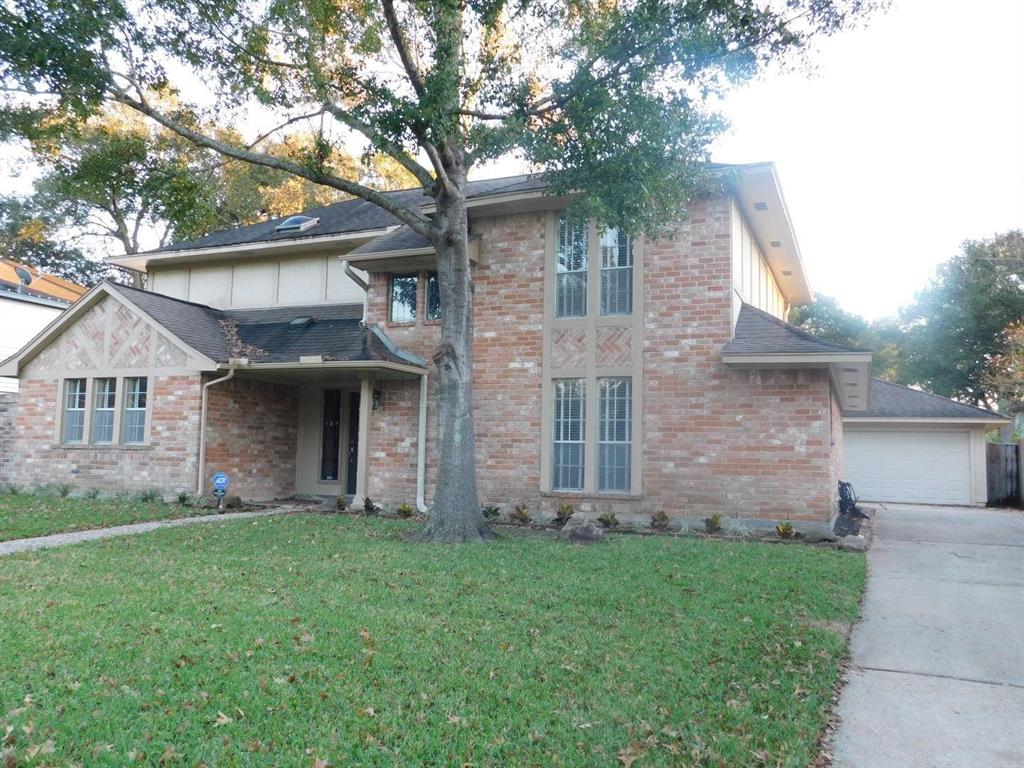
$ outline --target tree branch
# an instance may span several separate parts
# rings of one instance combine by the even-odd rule
[[[417,95],[421,100],[425,97],[427,89],[423,76],[412,57],[411,48],[397,17],[393,0],[382,0],[382,6],[391,38],[396,48],[404,68]]]
[[[418,233],[429,238],[434,227],[430,219],[409,207],[396,203],[387,195],[358,183],[332,175],[312,170],[292,161],[266,154],[252,151],[206,135],[159,112],[142,98],[137,99],[120,89],[114,89],[110,96],[114,101],[121,103],[149,117],[166,128],[199,146],[205,147],[226,156],[256,165],[280,170],[322,185],[329,186],[367,201],[387,211]]]

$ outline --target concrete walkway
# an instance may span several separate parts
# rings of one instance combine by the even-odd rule
[[[869,555],[869,578],[863,616],[852,635],[852,664],[838,707],[840,722],[831,747],[835,768],[1019,768],[1024,765],[1024,513],[1000,510],[889,505],[878,510],[875,525],[875,540]]]
[[[299,511],[308,510],[308,507],[274,507],[255,511],[206,515],[175,519],[143,522],[112,527],[55,534],[46,536],[0,542],[0,556],[27,551],[64,546],[80,542],[144,533],[161,528],[183,526],[211,522],[223,522],[276,515]]]

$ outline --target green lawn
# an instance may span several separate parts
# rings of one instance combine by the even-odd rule
[[[491,545],[441,546],[405,542],[411,523],[325,515],[293,515],[190,527],[0,559],[0,732],[9,727],[14,759],[32,765],[324,766],[413,765],[531,766],[700,766],[806,766],[812,761],[845,648],[841,636],[827,627],[854,620],[865,575],[864,556],[809,547],[622,535],[590,549],[513,536]]]
[[[160,501],[147,502],[136,499],[93,499],[62,497],[54,493],[7,493],[0,494],[0,541],[46,535],[56,533],[113,526],[138,522],[190,516],[194,514],[208,514],[210,510],[200,511],[188,506],[164,503]]]

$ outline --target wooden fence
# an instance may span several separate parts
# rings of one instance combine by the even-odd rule
[[[1021,475],[1021,446],[1017,444],[988,443],[986,447],[988,498],[988,503],[993,506],[1018,506],[1022,504]]]

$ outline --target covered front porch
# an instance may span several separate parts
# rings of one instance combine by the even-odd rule
[[[209,479],[215,471],[226,471],[232,478],[232,492],[254,499],[303,495],[336,498],[343,495],[358,509],[371,492],[371,451],[389,449],[407,453],[401,485],[415,488],[415,505],[424,512],[426,418],[427,370],[417,363],[305,360],[299,363],[251,363],[240,361],[204,381],[205,407],[201,440],[202,494],[209,493]],[[403,394],[403,402],[396,405],[389,393]],[[396,443],[396,430],[402,437]]]

